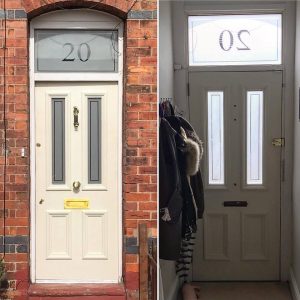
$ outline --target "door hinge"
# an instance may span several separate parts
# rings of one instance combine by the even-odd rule
[[[190,85],[191,84],[187,83],[187,95],[189,98],[190,94]]]
[[[272,141],[272,145],[276,147],[284,147],[285,145],[285,138],[274,138]]]

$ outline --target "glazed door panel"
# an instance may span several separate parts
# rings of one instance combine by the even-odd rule
[[[118,105],[118,85],[114,83],[38,83],[35,90],[36,148],[36,281],[86,282],[119,282],[119,230],[118,169],[119,134]]]
[[[190,85],[190,116],[191,122],[205,145],[205,153],[202,163],[205,185],[205,212],[203,221],[199,221],[199,226],[193,264],[193,281],[228,280],[279,280],[280,252],[280,219],[281,147],[273,146],[273,139],[281,137],[281,108],[282,72],[275,72],[193,72],[189,73]]]

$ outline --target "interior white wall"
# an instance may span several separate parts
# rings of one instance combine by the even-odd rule
[[[169,261],[160,259],[160,267],[162,283],[163,297],[163,299],[161,296],[160,300],[177,300],[178,296],[179,288],[179,279],[177,275],[176,276],[175,263],[174,261]]]
[[[159,70],[159,98],[174,98],[174,83],[173,60],[173,49],[172,26],[172,20],[171,1],[160,1],[159,8],[159,59],[161,64]]]
[[[300,173],[300,132],[299,109],[299,99],[300,77],[300,0],[297,1],[296,16],[296,38],[295,61],[295,110],[294,108],[295,113],[294,128],[295,128],[294,135],[295,140],[294,147],[294,162],[293,195],[293,248],[292,273],[293,287],[294,289],[298,289],[300,286],[300,216]]]
[[[173,31],[173,37],[174,57],[174,64],[178,67],[174,74],[174,101],[176,105],[182,113],[184,117],[189,118],[189,111],[187,97],[187,85],[188,79],[187,70],[188,66],[187,61],[187,55],[185,45],[185,36],[186,32],[185,23],[185,0],[180,1],[172,1]]]

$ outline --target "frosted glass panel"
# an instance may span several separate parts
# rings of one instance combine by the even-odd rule
[[[35,62],[37,72],[118,72],[118,35],[117,31],[83,30],[62,30],[36,30],[35,35]]]
[[[242,65],[281,64],[282,32],[282,18],[281,14],[263,14],[258,15],[229,15],[207,16],[189,16],[189,64],[192,66],[218,65]]]
[[[247,184],[252,185],[262,184],[263,182],[262,170],[263,166],[263,91],[248,91],[247,94]]]
[[[207,98],[208,96],[208,153],[209,175],[209,184],[224,184],[224,112],[223,103],[224,93],[221,91],[208,91]]]

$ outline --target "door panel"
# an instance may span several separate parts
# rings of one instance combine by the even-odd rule
[[[80,281],[85,282],[118,282],[119,278],[118,270],[119,262],[118,255],[120,246],[118,240],[119,235],[118,164],[119,121],[118,116],[118,86],[114,83],[38,83],[35,90],[36,108],[36,139],[37,145],[36,152],[36,280],[58,280],[64,282]]]
[[[279,280],[280,222],[280,162],[281,148],[272,146],[272,139],[281,137],[281,104],[282,72],[193,72],[189,73],[190,87],[190,119],[200,138],[204,141],[205,153],[202,162],[202,168],[205,184],[205,210],[204,219],[200,221],[193,264],[193,280]]]

